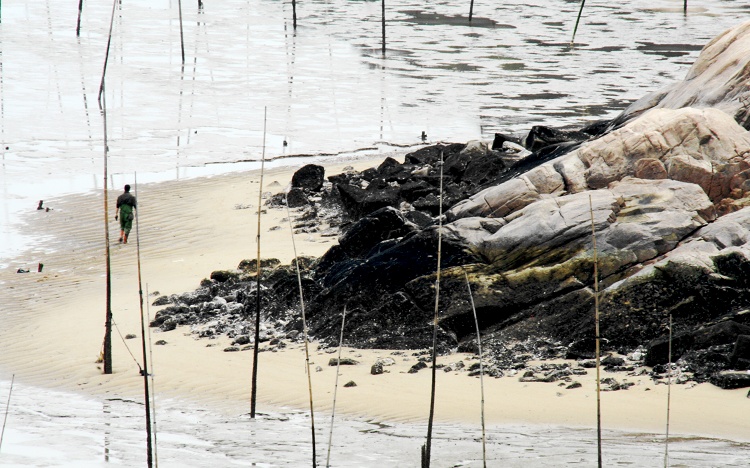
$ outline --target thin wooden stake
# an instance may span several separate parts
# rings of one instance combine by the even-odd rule
[[[584,9],[585,0],[581,0],[580,8],[578,14],[575,25],[571,40],[571,45],[573,45],[575,37],[579,23],[582,13],[583,7]]]
[[[382,37],[382,55],[385,56],[386,54],[386,33],[385,10],[385,0],[381,0],[381,8],[382,12],[381,15]]]
[[[178,0],[179,19],[180,29],[181,52],[182,63],[184,67],[185,61],[185,49],[184,45],[183,24],[182,13],[181,0]],[[199,2],[199,10],[201,6]]]
[[[440,182],[439,213],[438,239],[436,280],[435,285],[436,290],[433,322],[432,359],[431,386],[430,408],[428,422],[428,429],[426,442],[422,449],[422,468],[429,468],[430,464],[431,451],[432,431],[434,415],[436,384],[437,337],[440,285],[442,245],[442,215],[443,193],[443,153],[441,150],[440,163]]]
[[[669,434],[670,416],[671,394],[672,372],[672,315],[670,312],[669,319],[668,351],[668,383],[667,406],[666,423],[665,444],[664,467],[667,468],[669,461]]]
[[[482,445],[483,467],[486,468],[486,440],[485,417],[485,402],[483,378],[484,373],[483,368],[483,354],[481,342],[481,337],[475,305],[467,272],[464,269],[464,274],[466,282],[474,319],[476,331],[477,342],[479,357],[480,382],[481,404]]]
[[[331,424],[330,428],[326,462],[326,468],[330,468],[330,460],[335,413],[337,398],[337,393],[342,350],[344,330],[346,313],[346,305],[343,310],[342,317],[340,336],[338,352],[338,359],[336,369],[336,375],[334,389],[333,401],[331,419]]]
[[[0,449],[1,449],[8,416],[9,410],[9,406],[10,404],[12,391],[14,382],[15,374],[13,374],[12,377],[9,390],[5,413],[4,417],[4,421],[2,427],[2,431],[0,431]]]
[[[687,12],[687,5],[688,1],[686,0],[684,0],[683,9],[683,13],[686,14]]]
[[[147,357],[146,334],[141,270],[140,251],[139,224],[139,216],[140,208],[135,208],[137,267],[141,326],[142,344],[142,354],[143,364],[141,372],[144,382],[145,411],[146,419],[147,447],[147,465],[149,468],[153,467],[152,425],[151,424],[151,406],[150,408],[151,398],[149,388],[149,378]],[[136,200],[138,199],[137,192],[137,174],[134,173],[134,183]]]
[[[295,29],[296,31],[297,23],[296,4],[296,0],[292,0],[293,16],[293,29]]]
[[[156,402],[155,396],[156,392],[154,375],[155,373],[154,366],[154,362],[152,350],[153,348],[151,344],[152,342],[150,330],[147,326],[149,349],[149,359],[151,366],[151,384],[152,406],[151,404],[152,412],[153,441],[154,467],[158,468],[158,450],[157,435]],[[150,312],[149,303],[146,301],[146,315],[147,323],[150,323]],[[145,296],[149,297],[149,291],[148,284],[146,284],[145,291]]]
[[[106,290],[105,333],[103,344],[102,357],[104,370],[104,374],[112,374],[112,358],[111,335],[112,321],[111,298],[111,268],[108,211],[108,192],[107,188],[108,178],[108,146],[107,129],[106,108],[105,85],[106,72],[111,42],[114,19],[118,0],[114,0],[113,3],[110,25],[101,81],[99,90],[98,101],[101,111],[103,120],[104,146],[104,172],[103,181],[104,203],[105,246],[106,268],[105,274],[106,280]]]
[[[470,4],[469,21],[471,24],[473,17],[473,12],[474,0],[471,0]]]
[[[76,31],[76,36],[78,37],[80,36],[80,32],[81,18],[82,14],[83,0],[79,0],[78,11],[78,15]]]
[[[594,283],[595,287],[594,291],[595,311],[595,346],[596,368],[596,382],[597,404],[597,439],[598,467],[602,468],[602,449],[601,426],[601,406],[600,369],[600,340],[599,299],[598,270],[598,264],[596,238],[596,234],[593,211],[593,204],[591,194],[589,196],[592,236],[594,271]]]
[[[263,185],[264,166],[265,160],[267,109],[268,108],[264,107],[264,124],[261,166],[258,201],[257,234],[256,240],[257,244],[256,271],[256,308],[254,338],[253,361],[253,365],[251,389],[251,418],[255,418],[256,412],[257,388],[257,374],[260,334],[261,288],[261,250],[260,246],[261,234],[261,216]]]
[[[105,308],[105,334],[103,344],[102,358],[104,369],[104,374],[112,374],[112,352],[111,339],[112,325],[111,292],[111,270],[110,247],[109,225],[108,214],[108,192],[107,188],[108,176],[108,150],[107,131],[106,108],[106,98],[104,94],[104,80],[102,80],[100,99],[100,104],[102,107],[102,111],[104,134],[104,174],[103,178],[104,206],[105,244],[105,255],[106,259],[105,272],[106,291]]]
[[[293,249],[296,266],[299,289],[301,312],[303,324],[303,331],[306,365],[306,371],[308,378],[308,383],[310,407],[311,426],[312,438],[312,467],[316,468],[316,453],[315,432],[314,419],[313,396],[311,379],[309,353],[309,343],[308,330],[306,321],[302,282],[299,261],[297,254],[293,228],[288,204],[288,200],[286,206],[288,218],[292,239]]]
[[[106,50],[101,81],[99,90],[98,99],[100,109],[103,109],[102,98],[104,91],[105,79],[108,61],[109,54],[111,46],[111,41],[113,28],[113,24],[118,0],[113,0],[113,4],[111,17]],[[106,179],[105,181],[105,188],[106,186]],[[106,132],[105,137],[106,139]],[[105,149],[106,151],[106,144]]]

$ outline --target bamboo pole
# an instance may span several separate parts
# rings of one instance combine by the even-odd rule
[[[185,50],[184,43],[183,24],[182,13],[181,0],[178,0],[179,21],[180,29],[181,54],[182,61],[183,67],[185,63]],[[199,9],[201,6],[199,3]]]
[[[286,209],[292,238],[292,242],[295,261],[298,281],[303,329],[304,344],[306,364],[305,368],[308,378],[309,399],[310,407],[311,428],[312,436],[312,467],[316,468],[316,453],[315,432],[314,417],[313,396],[311,379],[309,353],[309,343],[308,330],[306,322],[302,283],[299,261],[297,254],[293,228],[288,204],[287,200]]]
[[[441,150],[440,163],[440,186],[439,209],[438,241],[436,279],[435,284],[436,291],[435,296],[435,302],[433,322],[432,357],[431,387],[430,406],[426,443],[422,448],[422,468],[429,468],[430,464],[432,432],[434,413],[436,386],[437,336],[439,303],[441,266],[442,246],[442,215],[443,193],[443,153]]]
[[[487,468],[486,457],[486,437],[485,414],[485,401],[483,375],[484,375],[483,364],[483,354],[481,342],[481,337],[475,305],[467,272],[463,270],[465,278],[473,314],[475,324],[478,350],[479,356],[480,382],[481,406],[482,443],[483,468]]]
[[[385,0],[381,0],[381,18],[382,40],[382,55],[385,56],[386,54],[386,34],[385,11]]]
[[[83,0],[79,0],[78,10],[78,14],[76,32],[76,36],[79,37],[80,35],[81,18],[82,14]]]
[[[9,411],[9,407],[11,399],[12,391],[14,382],[15,374],[13,374],[12,377],[9,389],[8,397],[7,401],[2,429],[0,432],[0,450],[2,447],[2,443],[7,422],[7,419]]]
[[[112,374],[112,367],[111,330],[112,321],[111,298],[111,272],[110,249],[108,214],[108,192],[107,188],[108,178],[108,150],[107,129],[105,87],[105,81],[107,65],[111,43],[113,24],[116,8],[117,0],[113,0],[112,11],[106,51],[98,97],[98,101],[101,111],[103,120],[104,146],[104,172],[103,181],[104,203],[105,246],[106,268],[105,275],[106,279],[105,334],[103,342],[102,358],[104,369],[104,374]]]
[[[687,2],[688,4],[687,0],[684,0],[683,5],[683,13],[686,14],[687,12]]]
[[[140,208],[135,208],[136,238],[137,265],[140,313],[142,344],[142,353],[143,365],[141,369],[141,373],[144,381],[144,394],[146,421],[147,445],[147,465],[149,468],[153,467],[153,457],[152,434],[150,397],[149,386],[149,379],[147,356],[146,335],[142,281],[140,254],[139,221],[139,216]],[[136,200],[138,199],[137,192],[137,174],[134,174],[134,181]]]
[[[104,86],[109,54],[111,46],[111,42],[113,27],[113,23],[116,11],[116,7],[118,0],[113,0],[113,4],[108,36],[107,44],[104,61],[101,81],[98,96],[98,100],[100,108],[103,108],[102,103],[102,96],[104,92]],[[105,187],[106,185],[106,179],[105,181]],[[106,139],[106,132],[105,137]],[[105,149],[106,151],[106,144]]]
[[[251,418],[255,418],[256,412],[257,388],[257,374],[260,333],[261,287],[261,250],[260,246],[261,234],[261,216],[263,185],[264,166],[265,160],[267,109],[268,108],[264,107],[264,124],[261,168],[259,186],[258,205],[257,228],[257,235],[256,240],[257,244],[256,271],[256,308],[254,338],[253,361],[253,365],[251,389]]]
[[[597,453],[598,467],[602,468],[602,449],[601,426],[601,407],[600,368],[600,327],[599,304],[598,265],[596,238],[596,234],[593,211],[593,204],[591,195],[589,196],[592,236],[593,252],[594,276],[595,328],[595,348],[596,370],[597,418]]]
[[[346,305],[343,310],[342,317],[340,336],[338,352],[338,357],[336,369],[336,375],[334,389],[333,401],[328,445],[326,463],[326,468],[330,468],[330,460],[335,413],[337,398],[337,392],[342,350],[344,331],[346,312]]]
[[[151,386],[150,386],[152,398],[152,416],[153,438],[153,444],[154,464],[155,468],[158,468],[158,452],[157,433],[156,404],[155,393],[156,395],[154,374],[155,374],[151,342],[152,343],[150,327],[147,327],[149,348],[149,360],[151,364]],[[150,323],[150,311],[148,302],[146,302],[146,313],[147,323]],[[147,298],[149,295],[148,284],[146,284],[145,293]]]
[[[109,226],[108,217],[108,192],[107,188],[108,178],[108,150],[107,131],[106,108],[106,98],[104,94],[104,80],[102,80],[100,91],[100,104],[102,107],[102,111],[104,134],[104,174],[103,178],[104,206],[105,244],[105,256],[106,260],[105,269],[106,296],[105,303],[105,333],[103,347],[102,357],[104,369],[104,374],[112,374],[112,357],[111,334],[112,330],[111,287],[111,267]]]
[[[471,0],[470,4],[469,21],[471,24],[473,17],[473,12],[474,0]]]
[[[571,45],[573,45],[575,37],[579,23],[581,17],[585,2],[585,0],[581,0],[580,8],[578,14],[574,28],[574,29],[571,40]]]
[[[293,16],[293,29],[295,29],[296,31],[297,23],[296,4],[296,0],[292,0]]]
[[[669,461],[669,433],[670,417],[671,395],[672,371],[672,315],[670,312],[669,319],[668,351],[668,382],[667,405],[666,423],[665,444],[664,467],[667,468]]]

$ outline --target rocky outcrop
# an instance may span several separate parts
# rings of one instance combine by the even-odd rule
[[[603,188],[626,177],[635,177],[649,180],[670,179],[699,185],[723,213],[745,207],[750,183],[744,183],[750,173],[747,160],[750,156],[750,134],[725,113],[714,109],[687,109],[674,110],[654,110],[641,118],[564,156],[540,165],[518,177],[486,189],[452,207],[447,213],[448,219],[453,220],[470,216],[503,217],[542,198]]]
[[[706,45],[685,83],[635,104],[613,123],[598,122],[581,129],[560,131],[537,126],[523,139],[498,134],[490,150],[484,142],[428,146],[406,155],[403,163],[389,158],[376,168],[330,176],[327,182],[299,187],[306,222],[314,224],[322,213],[331,213],[328,224],[343,229],[339,243],[316,262],[306,262],[303,283],[309,331],[324,343],[338,340],[342,310],[347,309],[345,344],[374,348],[422,348],[432,346],[436,293],[439,286],[437,348],[472,350],[476,331],[474,313],[498,369],[514,369],[535,356],[585,358],[593,354],[595,308],[598,304],[603,350],[645,358],[657,379],[665,373],[671,316],[672,357],[684,375],[726,387],[740,385],[728,370],[750,367],[750,207],[750,133],[747,129],[748,56],[737,51],[749,49],[749,22]],[[250,284],[222,302],[213,291],[246,281],[246,273],[217,272],[207,292],[196,293],[200,305],[177,299],[157,315],[156,325],[174,327],[192,314],[202,319],[241,302],[245,316],[254,313],[258,291]],[[298,290],[291,266],[277,266],[262,279],[264,317],[290,333],[303,328],[296,313]],[[508,343],[534,343],[528,359],[503,353]],[[551,373],[532,372],[528,379],[558,379],[560,368]],[[611,358],[611,367],[630,367],[623,359]],[[271,203],[292,203],[280,195]]]

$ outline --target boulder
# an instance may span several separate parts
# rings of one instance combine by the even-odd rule
[[[750,372],[736,372],[726,371],[718,373],[711,377],[710,382],[714,385],[724,389],[733,389],[750,387]]]
[[[309,200],[306,194],[302,189],[297,187],[292,187],[286,195],[286,202],[289,208],[297,208],[309,205]]]
[[[736,369],[750,369],[750,335],[739,335],[734,345],[730,360],[731,365]]]
[[[729,321],[698,329],[676,334],[671,338],[672,362],[680,358],[688,350],[696,350],[705,349],[715,345],[735,343],[741,334],[750,334],[750,326],[742,325]],[[644,364],[650,366],[667,363],[669,358],[669,336],[663,336],[656,339],[649,344]]]
[[[314,164],[307,164],[294,173],[291,182],[292,188],[298,188],[314,192],[318,191],[322,188],[325,177],[325,170],[322,166]]]
[[[543,148],[553,145],[570,142],[582,142],[591,138],[591,134],[575,131],[568,131],[560,130],[549,127],[537,125],[533,126],[523,141],[523,145],[531,151],[537,151]]]

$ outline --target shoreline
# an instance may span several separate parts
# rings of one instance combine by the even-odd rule
[[[48,201],[53,211],[27,214],[27,226],[47,235],[46,245],[37,246],[0,271],[8,299],[19,311],[6,311],[0,336],[4,351],[0,357],[0,372],[28,385],[79,392],[98,397],[142,397],[142,379],[116,329],[112,331],[114,374],[105,377],[95,363],[103,333],[104,305],[104,269],[101,221],[102,195],[82,194]],[[235,268],[243,258],[255,258],[255,247],[258,170],[180,181],[140,184],[138,196],[142,213],[140,238],[143,285],[150,295],[143,300],[150,304],[158,294],[178,294],[192,290],[214,270]],[[194,340],[183,326],[171,332],[151,332],[151,341],[166,340],[165,346],[153,346],[153,371],[157,379],[157,398],[178,398],[205,405],[229,415],[248,410],[252,352],[224,353],[228,338]],[[342,366],[339,387],[352,379],[358,386],[338,389],[337,413],[349,417],[392,422],[421,422],[428,417],[429,369],[411,375],[406,370],[417,361],[410,350],[394,356],[392,350],[345,350],[344,354],[361,362],[355,366]],[[487,424],[526,424],[595,428],[595,382],[591,374],[579,378],[584,387],[570,390],[552,383],[520,383],[518,377],[486,378]],[[670,433],[750,442],[750,422],[742,418],[746,390],[722,390],[707,383],[691,387],[673,385]],[[617,377],[637,383],[630,390],[602,393],[603,427],[608,430],[662,433],[666,414],[666,385],[654,385],[648,377]],[[309,408],[302,345],[295,344],[282,351],[259,354],[259,408]],[[134,228],[129,245],[112,245],[113,315],[122,336],[140,331]],[[464,374],[439,372],[435,420],[443,422],[479,425],[479,379]],[[276,257],[287,265],[293,258],[285,211],[268,209],[262,220],[261,246],[264,258]],[[311,361],[316,411],[330,411],[335,371],[327,365],[332,354],[317,350],[313,342]],[[295,236],[299,255],[321,256],[337,240],[307,234]],[[269,169],[264,176],[264,191],[278,192],[286,186],[296,168]],[[386,155],[326,165],[326,175],[338,174],[346,165],[361,168],[377,166]],[[369,370],[377,357],[393,357],[397,363],[383,375],[370,375]],[[42,273],[15,274],[20,265],[36,265],[37,260],[45,265]],[[441,358],[439,362],[473,361],[469,355],[455,354]],[[110,206],[110,241],[115,240],[114,206]],[[127,344],[137,359],[140,354],[140,339]],[[237,252],[240,245],[247,246],[247,256]]]

